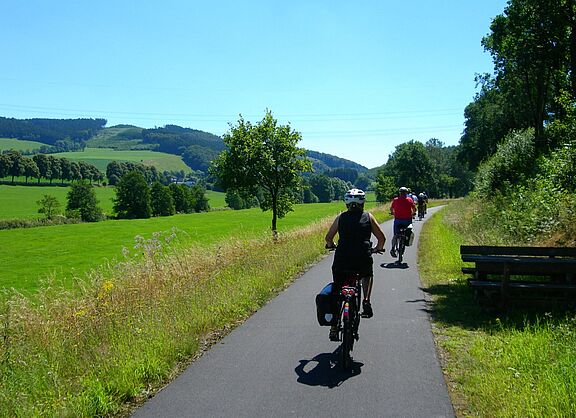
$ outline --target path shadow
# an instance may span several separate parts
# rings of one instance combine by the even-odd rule
[[[404,263],[399,263],[396,261],[397,262],[388,263],[384,263],[380,264],[380,267],[390,269],[408,269],[409,267],[409,265],[407,263],[403,262]]]
[[[311,386],[324,386],[330,388],[334,388],[339,386],[345,381],[352,377],[360,375],[361,369],[364,364],[360,362],[353,361],[351,369],[347,371],[343,369],[340,363],[340,345],[333,353],[322,353],[317,355],[311,359],[304,359],[299,361],[300,364],[294,369],[298,377],[297,382],[303,384]]]

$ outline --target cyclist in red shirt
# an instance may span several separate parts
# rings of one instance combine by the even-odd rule
[[[390,253],[392,257],[396,257],[397,255],[396,251],[397,237],[400,227],[406,227],[412,223],[413,216],[416,212],[416,207],[412,198],[408,196],[408,188],[404,187],[400,187],[399,192],[399,196],[393,199],[389,210],[394,217],[394,233],[392,241],[392,247]]]

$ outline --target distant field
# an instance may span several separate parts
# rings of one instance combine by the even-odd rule
[[[122,150],[118,151],[108,148],[87,148],[81,152],[69,152],[54,154],[57,157],[63,157],[68,159],[77,161],[82,160],[94,165],[102,172],[106,172],[106,168],[109,162],[114,161],[125,161],[150,165],[155,165],[159,172],[166,171],[178,171],[182,170],[188,174],[192,170],[183,162],[181,157],[175,155],[157,152],[143,150],[139,151],[135,150],[134,151]]]
[[[171,231],[173,227],[179,229],[182,246],[194,243],[211,244],[230,236],[237,238],[258,236],[270,232],[271,213],[255,208],[240,211],[221,211],[138,220],[117,220],[86,224],[64,225],[0,231],[0,288],[12,287],[24,291],[32,291],[40,285],[42,276],[53,275],[69,286],[74,276],[81,277],[88,271],[105,263],[122,258],[122,247],[133,250],[135,236],[139,235],[149,239],[154,231]],[[295,206],[295,210],[279,221],[279,231],[285,231],[312,223],[340,212],[343,208],[342,201],[326,204],[303,204]]]
[[[43,217],[38,212],[38,206],[36,202],[41,199],[44,195],[50,195],[56,197],[61,204],[61,209],[65,209],[67,200],[66,197],[70,187],[28,186],[20,186],[0,185],[0,219],[33,219]],[[96,187],[95,190],[99,205],[105,213],[112,214],[112,198],[115,197],[115,188]]]
[[[39,148],[45,144],[39,142],[22,140],[6,138],[0,138],[0,151],[13,149],[20,151],[31,151]]]
[[[37,211],[39,206],[35,203],[42,198],[45,194],[54,196],[58,199],[63,210],[67,204],[66,195],[70,189],[69,187],[45,186],[20,186],[0,185],[0,219],[33,219],[43,217]],[[95,190],[99,205],[106,214],[112,214],[112,200],[115,196],[115,189],[111,187],[96,187]],[[222,208],[226,206],[225,199],[225,193],[211,191],[207,191],[206,195],[212,208]]]

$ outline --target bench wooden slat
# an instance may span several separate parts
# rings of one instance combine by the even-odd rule
[[[522,289],[530,289],[553,290],[576,291],[576,284],[560,284],[540,282],[511,281],[510,281],[506,285],[511,288]],[[469,279],[468,282],[472,287],[483,288],[491,288],[498,289],[502,287],[502,282],[498,280],[481,280]]]
[[[576,257],[576,247],[521,247],[499,246],[478,246],[460,245],[460,251],[461,255],[503,255],[534,256],[557,257]]]

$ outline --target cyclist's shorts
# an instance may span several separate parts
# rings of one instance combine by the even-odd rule
[[[394,222],[394,235],[397,235],[399,232],[400,228],[405,227],[412,224],[412,219],[407,220],[403,219],[395,219]]]

